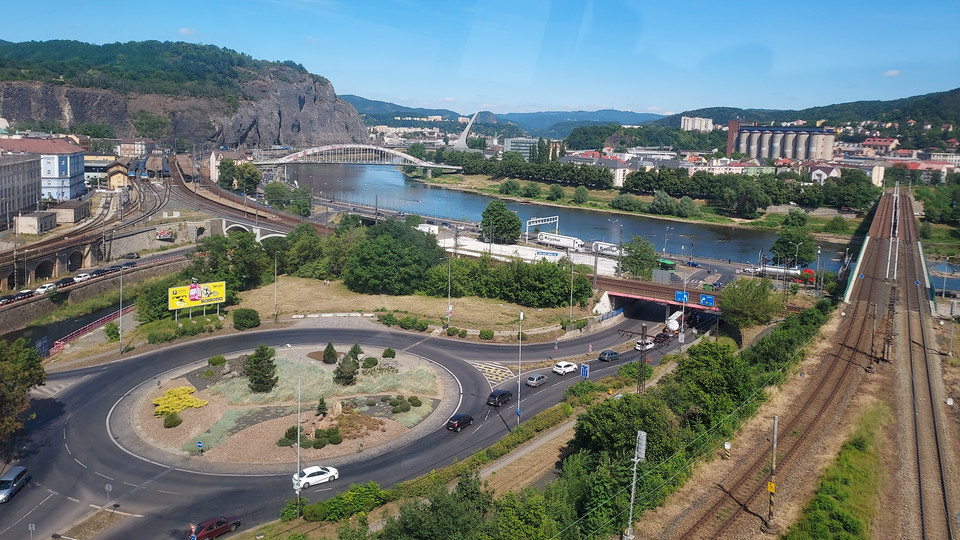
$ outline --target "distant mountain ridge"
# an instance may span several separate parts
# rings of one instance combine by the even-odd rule
[[[912,119],[918,122],[930,122],[934,124],[949,124],[960,125],[960,88],[951,90],[885,101],[876,100],[868,101],[860,101],[813,107],[799,110],[747,109],[724,107],[715,107],[692,110],[659,119],[654,123],[670,127],[679,127],[681,116],[693,116],[713,119],[715,123],[725,124],[738,117],[746,121],[763,123],[791,121],[801,119],[811,123],[821,120],[826,120],[830,123],[851,122],[865,120],[880,120],[892,122],[905,122]]]
[[[420,117],[431,116],[441,116],[446,120],[451,120],[456,121],[461,115],[454,111],[446,109],[432,109],[408,107],[389,102],[367,99],[360,96],[349,94],[338,95],[338,97],[354,106],[361,115],[373,115],[375,116],[400,114],[406,116],[416,116]]]
[[[647,123],[661,119],[663,115],[648,113],[640,113],[610,109],[603,109],[595,111],[551,111],[524,113],[513,113],[497,114],[498,117],[515,123],[532,135],[539,135],[559,124],[572,128],[578,125],[584,125],[600,123],[617,123],[627,125],[635,125]]]

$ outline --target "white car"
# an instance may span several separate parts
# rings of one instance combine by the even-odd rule
[[[292,479],[294,490],[310,488],[310,486],[335,480],[339,477],[339,473],[337,469],[333,467],[312,466],[304,469],[298,473],[294,474]]]
[[[553,372],[559,375],[563,375],[569,373],[573,373],[578,371],[578,365],[574,363],[566,361],[562,361],[555,364],[552,369]]]
[[[76,283],[81,283],[91,278],[90,274],[86,273],[80,273],[76,275],[73,278]]]
[[[636,345],[635,350],[639,351],[650,350],[655,347],[655,343],[649,339],[644,340],[638,340]]]
[[[35,290],[35,295],[42,295],[56,290],[56,285],[52,283],[48,283],[40,286]]]

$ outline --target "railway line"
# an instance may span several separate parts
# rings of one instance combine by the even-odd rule
[[[814,451],[824,435],[834,427],[840,411],[845,408],[865,373],[873,370],[874,359],[871,355],[876,337],[869,322],[875,317],[876,311],[873,306],[883,301],[889,289],[884,284],[885,259],[882,242],[878,242],[866,252],[854,298],[835,337],[837,344],[816,373],[811,374],[813,381],[803,392],[790,412],[780,418],[779,432],[788,435],[779,438],[777,452],[777,474],[782,479],[806,475],[807,456]],[[679,536],[683,538],[714,538],[735,535],[736,531],[757,530],[770,523],[768,484],[772,479],[769,472],[770,446],[764,443],[747,453],[718,484],[718,488],[703,496],[694,507],[698,509],[684,516],[666,532],[666,536]],[[871,238],[881,237],[892,228],[893,200],[887,195],[881,200],[876,219],[871,228]]]
[[[904,247],[904,287],[907,348],[905,361],[909,369],[909,383],[912,412],[910,416],[912,447],[916,470],[916,489],[908,503],[916,506],[920,538],[956,539],[955,524],[950,506],[951,485],[945,468],[949,453],[946,443],[949,439],[946,435],[939,384],[939,360],[930,354],[932,344],[928,339],[931,314],[929,300],[923,296],[925,277],[923,273],[918,245],[918,231],[910,210],[908,197],[902,197],[901,215],[907,217],[900,226]]]

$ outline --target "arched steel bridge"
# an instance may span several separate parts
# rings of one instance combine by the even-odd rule
[[[410,166],[455,171],[461,167],[433,163],[419,159],[397,150],[378,146],[363,144],[336,144],[303,149],[278,159],[258,161],[254,165],[261,166],[272,166],[296,163],[366,164],[375,165]]]

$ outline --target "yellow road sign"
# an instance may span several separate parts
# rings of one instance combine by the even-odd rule
[[[775,491],[775,483],[773,482],[768,482],[767,487],[767,488],[770,493],[774,493]]]

